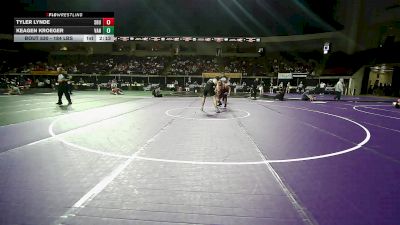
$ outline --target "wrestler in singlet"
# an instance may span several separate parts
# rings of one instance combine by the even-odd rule
[[[206,84],[204,88],[203,95],[203,97],[212,96],[216,95],[215,94],[215,85],[212,79],[210,79]]]
[[[220,112],[217,106],[217,97],[215,92],[217,83],[217,79],[213,78],[215,79],[211,79],[206,83],[204,88],[202,102],[200,110],[203,111],[204,111],[204,107],[205,101],[207,96],[210,96],[212,98],[215,109],[218,114]]]
[[[226,107],[227,103],[227,98],[229,94],[230,96],[230,86],[228,82],[225,82],[223,85],[223,90],[222,99],[224,102],[224,107]]]

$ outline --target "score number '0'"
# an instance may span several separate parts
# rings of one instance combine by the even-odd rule
[[[111,20],[107,19],[106,21],[105,19],[105,25],[110,26],[111,24]]]
[[[114,26],[114,18],[103,18],[102,20],[98,19],[94,20],[94,25],[97,26],[101,26],[103,23],[103,26]]]

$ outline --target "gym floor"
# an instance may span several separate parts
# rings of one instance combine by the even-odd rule
[[[304,102],[295,100],[283,101],[270,101],[265,99],[229,98],[227,109],[221,108],[222,113],[215,113],[210,98],[206,100],[205,112],[200,111],[201,98],[197,97],[177,97],[153,98],[147,95],[130,94],[119,96],[87,91],[74,93],[72,106],[58,106],[56,93],[15,96],[0,96],[0,224],[97,224],[224,224],[279,225],[308,224],[375,225],[398,224],[400,220],[400,146],[400,111],[381,99],[361,98],[340,102],[330,101]]]

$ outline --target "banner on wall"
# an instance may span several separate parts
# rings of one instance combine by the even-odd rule
[[[292,74],[293,78],[306,78],[308,75],[308,73],[294,73]]]
[[[31,71],[31,75],[58,75],[58,72],[56,71]]]
[[[202,73],[203,78],[214,78],[218,76],[220,77],[224,76],[228,78],[240,78],[242,77],[242,73]]]
[[[278,73],[278,79],[292,79],[293,77],[292,73]]]

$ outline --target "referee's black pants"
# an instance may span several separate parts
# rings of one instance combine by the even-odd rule
[[[334,100],[337,100],[335,99],[340,100],[341,98],[341,92],[339,91],[335,91],[335,95]]]
[[[65,96],[69,103],[72,103],[71,100],[69,92],[67,85],[68,84],[62,83],[60,85],[59,83],[58,92],[58,103],[62,103],[62,97],[64,93],[65,95]]]
[[[251,93],[252,91],[251,96],[254,97],[255,100],[257,96],[257,87],[253,87]]]

